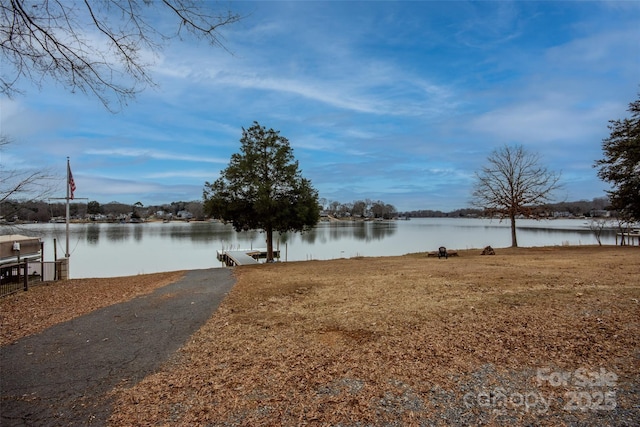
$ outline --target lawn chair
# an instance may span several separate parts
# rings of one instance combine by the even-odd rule
[[[438,258],[442,258],[443,257],[446,259],[448,259],[448,254],[446,248],[447,247],[441,246],[438,251]]]

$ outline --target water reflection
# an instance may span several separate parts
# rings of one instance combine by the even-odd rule
[[[100,224],[90,224],[87,226],[86,233],[86,240],[89,245],[96,245],[99,243],[100,233]]]
[[[70,224],[71,277],[105,277],[187,269],[221,267],[216,258],[216,250],[227,249],[266,248],[265,234],[259,231],[235,232],[231,225],[213,222],[122,224]],[[441,245],[454,249],[482,248],[488,244],[496,248],[510,246],[509,224],[505,222],[482,220],[437,218],[389,222],[323,222],[307,232],[275,234],[274,245],[281,250],[283,261],[299,261],[309,259],[329,259],[360,256],[387,256],[435,250]],[[567,220],[563,221],[521,221],[518,225],[518,241],[523,246],[598,244],[595,237],[582,220]],[[33,224],[23,227],[20,234],[42,238],[45,243],[45,260],[52,260],[54,256],[54,238],[59,248],[64,246],[65,224]],[[615,244],[615,230],[604,230],[601,237],[603,244]]]
[[[221,242],[232,244],[247,242],[265,246],[265,233],[255,230],[236,232],[231,225],[213,222],[196,222],[194,223],[151,223],[147,224],[107,223],[70,224],[70,232],[72,240],[84,240],[87,244],[92,246],[101,244],[101,236],[111,243],[122,243],[128,241],[142,243],[147,239],[165,239],[181,241],[186,240],[196,243],[203,243]],[[282,244],[294,241],[298,239],[307,244],[322,243],[344,240],[351,240],[367,242],[383,240],[397,233],[398,226],[396,222],[355,222],[345,222],[321,223],[316,227],[303,233],[274,233],[275,238]],[[29,227],[32,233],[50,235],[54,234],[60,238],[64,236],[64,229],[60,227],[51,227],[47,225],[36,225]]]
[[[522,227],[518,227],[518,241],[521,242],[520,235],[526,236],[529,241],[555,241],[561,232],[567,235],[567,238],[556,244],[567,245],[582,245],[597,244],[594,232],[588,229],[579,229],[569,230],[556,228]],[[615,240],[616,234],[616,230],[602,230],[600,237],[603,244],[612,244]]]
[[[130,224],[103,224],[104,228],[106,231],[106,237],[108,241],[113,242],[120,242],[128,240],[130,232]]]
[[[134,240],[139,242],[142,241],[144,228],[144,224],[132,224],[133,228],[133,234]]]
[[[393,221],[377,221],[373,222],[356,221],[352,222],[324,222],[319,224],[314,229],[300,235],[300,239],[305,243],[314,244],[319,237],[321,243],[326,243],[330,241],[349,240],[351,239],[359,241],[369,242],[375,240],[381,240],[396,233],[397,229],[397,222]]]

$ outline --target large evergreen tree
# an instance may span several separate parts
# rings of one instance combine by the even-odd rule
[[[258,229],[265,231],[267,246],[267,261],[273,261],[273,232],[302,231],[315,225],[319,219],[319,211],[318,194],[309,180],[302,177],[288,140],[272,129],[267,129],[256,122],[248,129],[243,129],[240,152],[232,155],[228,166],[214,183],[206,182],[203,195],[205,213],[233,224],[236,231]]]
[[[599,167],[598,176],[605,181],[611,184],[613,188],[608,193],[613,208],[617,210],[624,219],[631,221],[640,221],[640,98],[630,104],[628,110],[631,114],[631,118],[627,118],[620,120],[611,120],[608,126],[612,133],[602,143],[604,158],[596,162],[595,166]]]

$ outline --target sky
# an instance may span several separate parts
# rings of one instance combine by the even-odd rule
[[[242,130],[257,122],[287,138],[304,177],[309,178],[323,200],[345,203],[366,199],[381,200],[403,211],[426,209],[447,211],[469,207],[475,175],[492,151],[506,145],[519,145],[540,155],[542,165],[561,174],[562,189],[554,195],[559,202],[603,197],[609,185],[598,179],[593,163],[602,157],[602,139],[609,135],[608,120],[628,117],[628,106],[640,94],[640,1],[511,2],[419,1],[333,2],[229,2],[228,7],[244,17],[241,21],[221,29],[225,50],[186,38],[168,43],[149,69],[158,86],[147,89],[116,113],[110,112],[95,98],[70,91],[59,83],[47,81],[39,88],[23,82],[23,93],[10,99],[0,95],[0,132],[13,141],[0,152],[2,168],[48,170],[60,177],[60,197],[64,197],[64,178],[68,156],[76,185],[75,197],[94,201],[152,205],[201,199],[205,181],[213,182],[239,149]],[[209,7],[227,7],[210,1]]]

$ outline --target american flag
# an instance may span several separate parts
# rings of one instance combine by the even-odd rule
[[[73,177],[70,167],[69,163],[68,166],[68,183],[70,191],[70,199],[74,199],[74,191],[76,190],[76,186]]]

